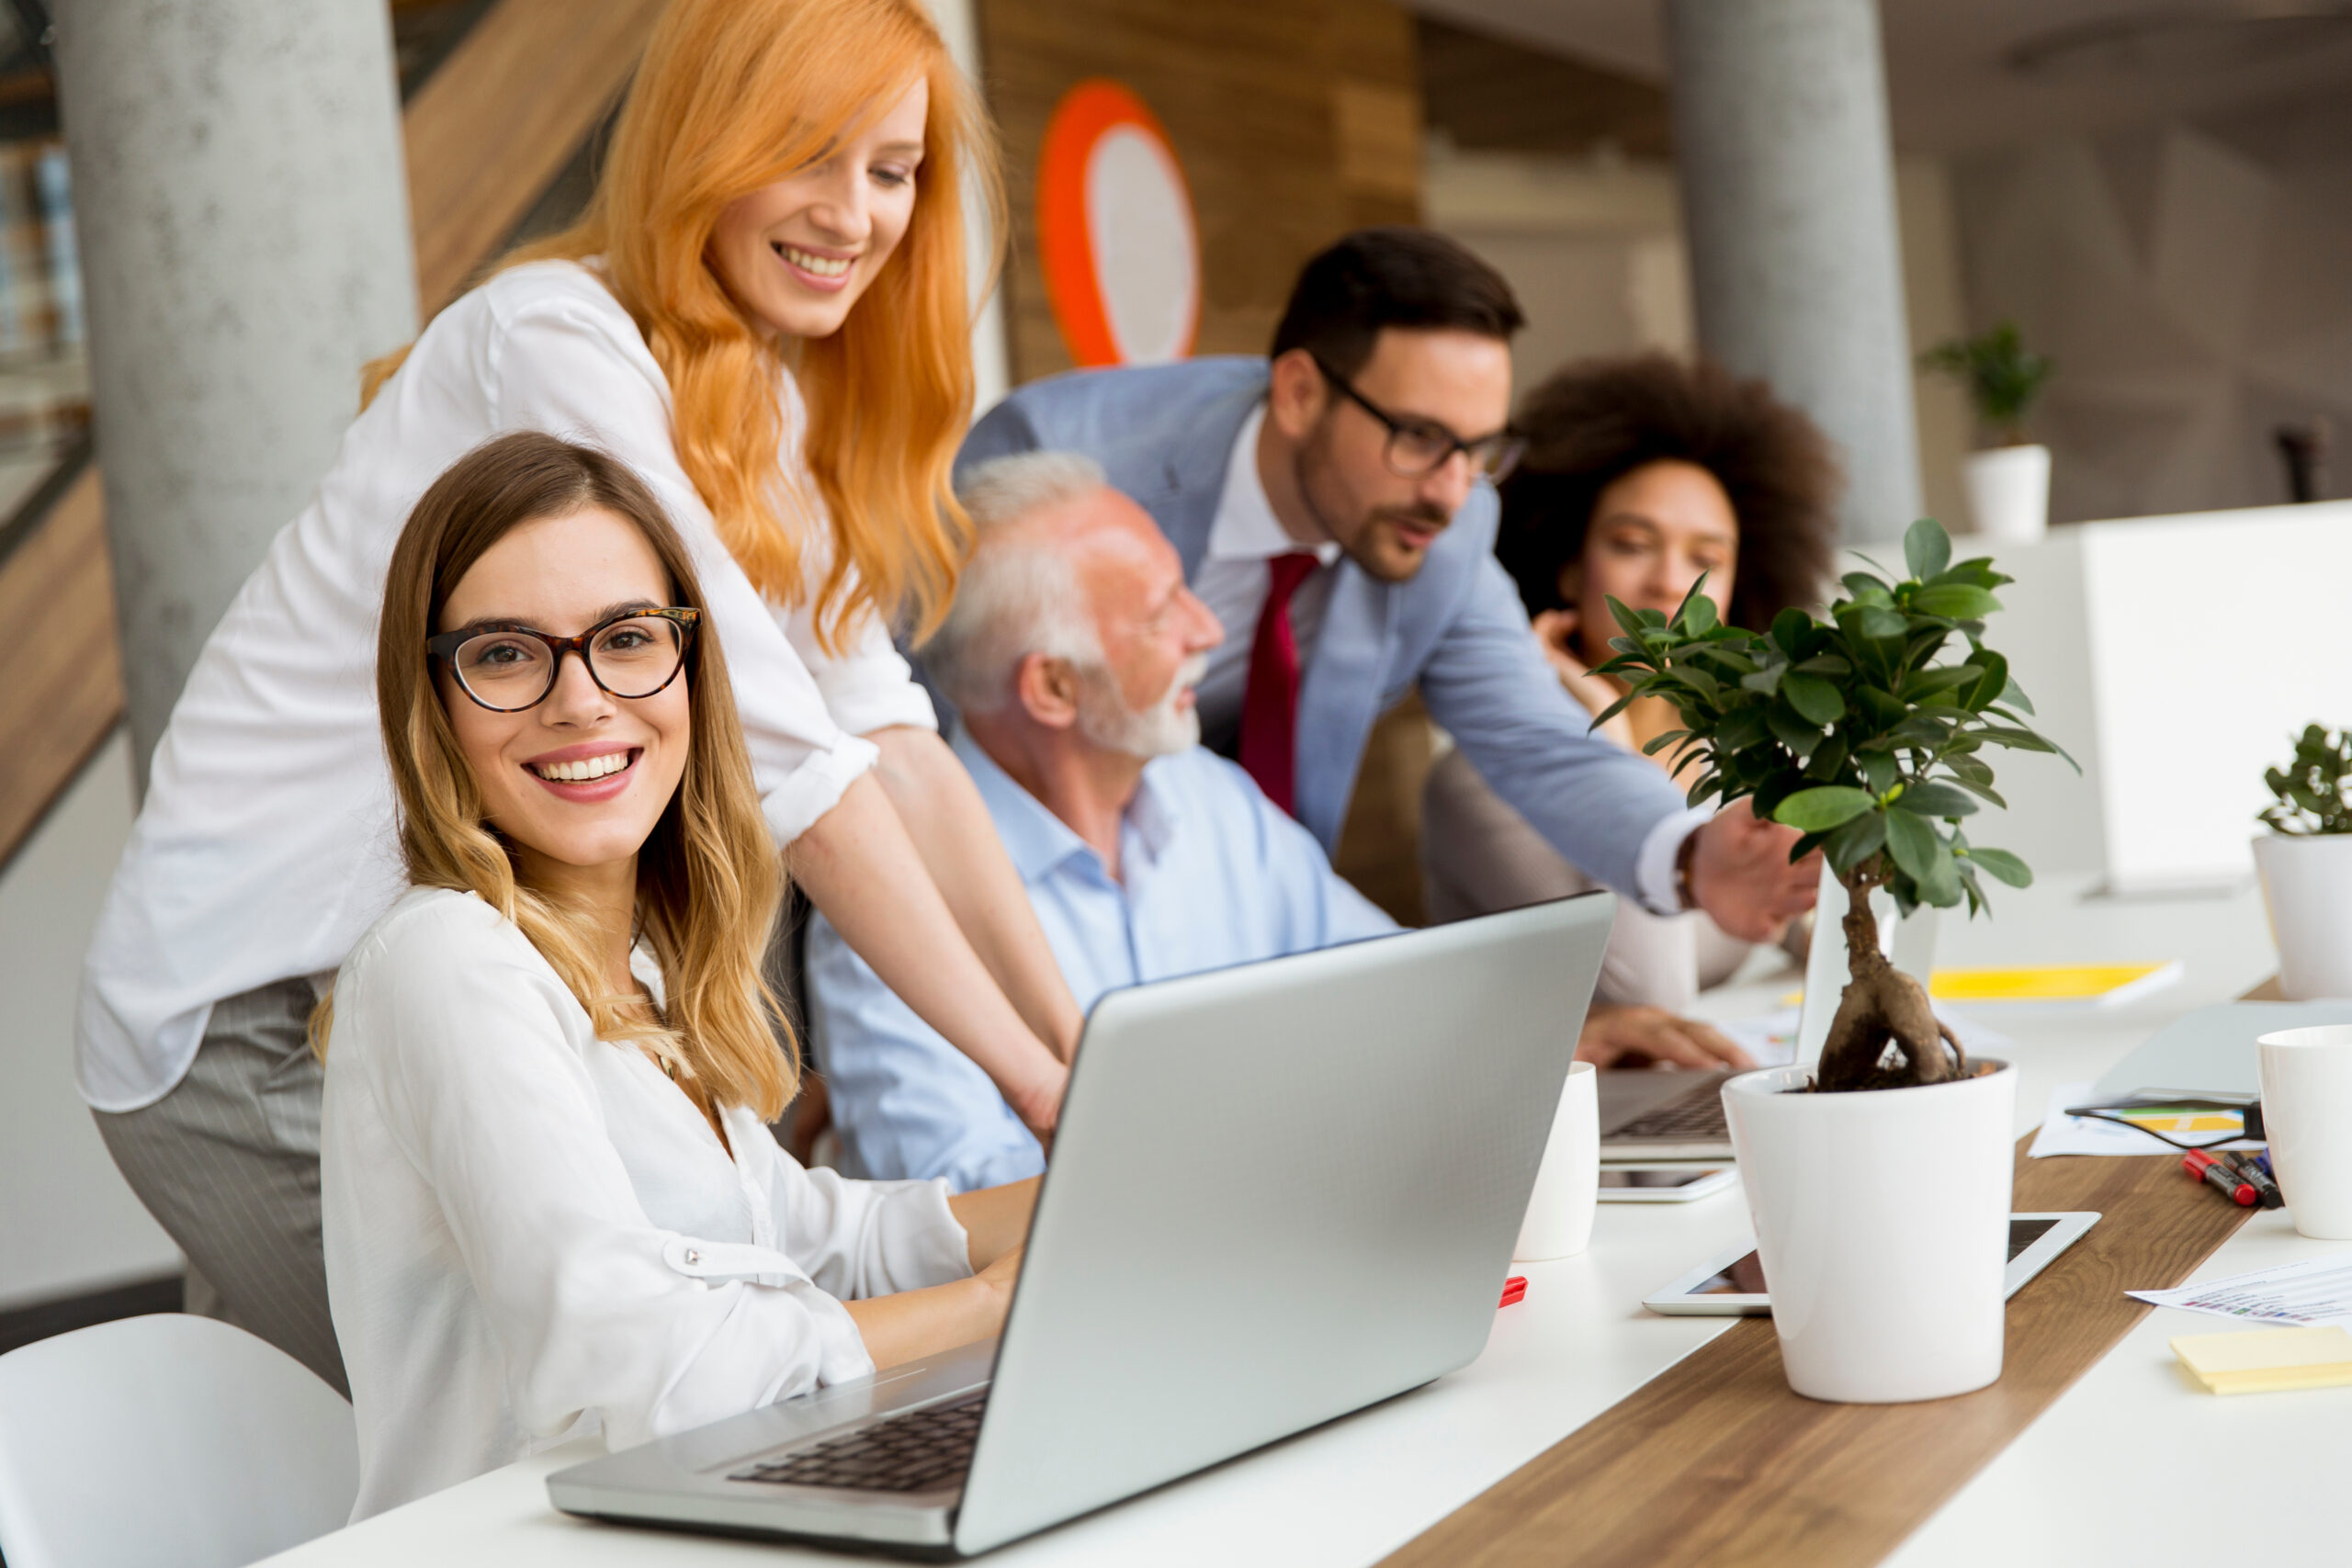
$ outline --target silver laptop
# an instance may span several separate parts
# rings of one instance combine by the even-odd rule
[[[1614,899],[1598,893],[1461,923],[1111,993],[1091,1013],[1002,1336],[570,1469],[548,1478],[554,1506],[571,1513],[700,1529],[861,1543],[937,1556],[977,1554],[1419,1386],[1470,1362],[1483,1348],[1609,933]]]
[[[1596,1075],[1602,1157],[1607,1162],[1728,1160],[1734,1156],[1719,1092],[1732,1072],[1697,1073],[1611,1068]],[[1808,956],[1794,1060],[1808,1066],[1817,1062],[1848,976],[1844,946],[1835,919],[1821,919]],[[1875,898],[1883,945],[1894,965],[1927,984],[1932,969],[1939,912],[1924,906],[1906,918],[1897,918],[1891,897],[1882,893]],[[1825,866],[1817,908],[1832,916],[1843,915],[1848,897]]]

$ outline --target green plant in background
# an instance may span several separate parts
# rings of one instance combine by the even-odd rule
[[[1949,340],[1920,355],[1921,367],[1952,376],[1963,383],[1981,421],[1999,433],[2003,445],[2023,445],[2022,419],[2055,368],[2052,359],[2027,349],[2014,322],[2005,321],[1977,337]]]
[[[1984,617],[2000,607],[1992,590],[2008,581],[1984,558],[1951,563],[1950,536],[1932,520],[1920,520],[1904,539],[1907,576],[1896,582],[1865,572],[1849,573],[1826,621],[1797,608],[1783,610],[1764,635],[1720,625],[1713,604],[1696,584],[1672,617],[1609,602],[1623,636],[1611,640],[1617,656],[1600,668],[1631,688],[1596,724],[1644,695],[1671,701],[1682,723],[1647,746],[1701,764],[1690,802],[1749,800],[1755,813],[1801,830],[1792,859],[1821,848],[1849,900],[1842,922],[1850,975],[1822,1055],[1816,1087],[1829,1091],[1942,1082],[1968,1071],[1957,1041],[1935,1019],[1923,988],[1883,956],[1870,894],[1883,886],[1905,915],[1919,906],[1984,908],[1984,876],[2021,888],[2031,874],[2018,856],[1972,842],[1961,825],[1984,802],[2005,807],[1984,753],[1991,746],[2064,754],[2024,722],[2033,710],[2001,655],[1984,644]],[[1964,639],[1965,656],[1938,662],[1955,637]]]
[[[2265,783],[2278,799],[2259,814],[2260,819],[2278,834],[2293,836],[2352,834],[2352,728],[2330,736],[2323,727],[2313,723],[2296,739],[2294,758],[2287,768],[2266,770]]]

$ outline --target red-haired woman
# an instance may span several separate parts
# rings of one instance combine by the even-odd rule
[[[303,1044],[304,1020],[353,943],[401,886],[369,667],[374,626],[395,538],[416,497],[456,458],[499,431],[537,429],[604,447],[643,476],[688,541],[735,672],[735,695],[767,825],[804,892],[913,1008],[984,1067],[1029,1124],[1051,1128],[1080,1019],[977,794],[937,736],[932,706],[890,644],[893,628],[926,629],[952,592],[966,531],[947,480],[972,397],[963,182],[994,173],[985,118],[919,0],[672,0],[639,68],[587,216],[573,229],[515,255],[371,375],[368,400],[311,503],[277,538],[207,644],[155,756],[150,792],[86,961],[78,1043],[80,1083],[119,1165],[235,1320],[343,1384],[323,1290],[317,1183],[319,1071]]]

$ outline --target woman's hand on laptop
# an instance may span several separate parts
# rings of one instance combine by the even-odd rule
[[[1747,1052],[1726,1036],[1705,1023],[1679,1017],[1659,1007],[1632,1006],[1594,1006],[1588,1014],[1575,1056],[1600,1067],[1668,1066],[1704,1070],[1744,1069],[1756,1066]]]
[[[1035,1179],[950,1197],[948,1205],[967,1236],[967,1255],[976,1273],[967,1280],[864,1300],[843,1302],[877,1371],[990,1337],[1001,1331],[1021,1266],[1027,1226],[1040,1180]]]

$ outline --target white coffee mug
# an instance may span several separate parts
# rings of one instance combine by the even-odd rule
[[[2257,1038],[2263,1120],[2274,1174],[2296,1230],[2306,1237],[2352,1240],[2352,1024],[2285,1029]]]
[[[1543,1261],[1581,1253],[1589,1244],[1597,1207],[1600,1144],[1596,1069],[1589,1063],[1575,1062],[1566,1080],[1553,1126],[1513,1254],[1514,1261]]]

